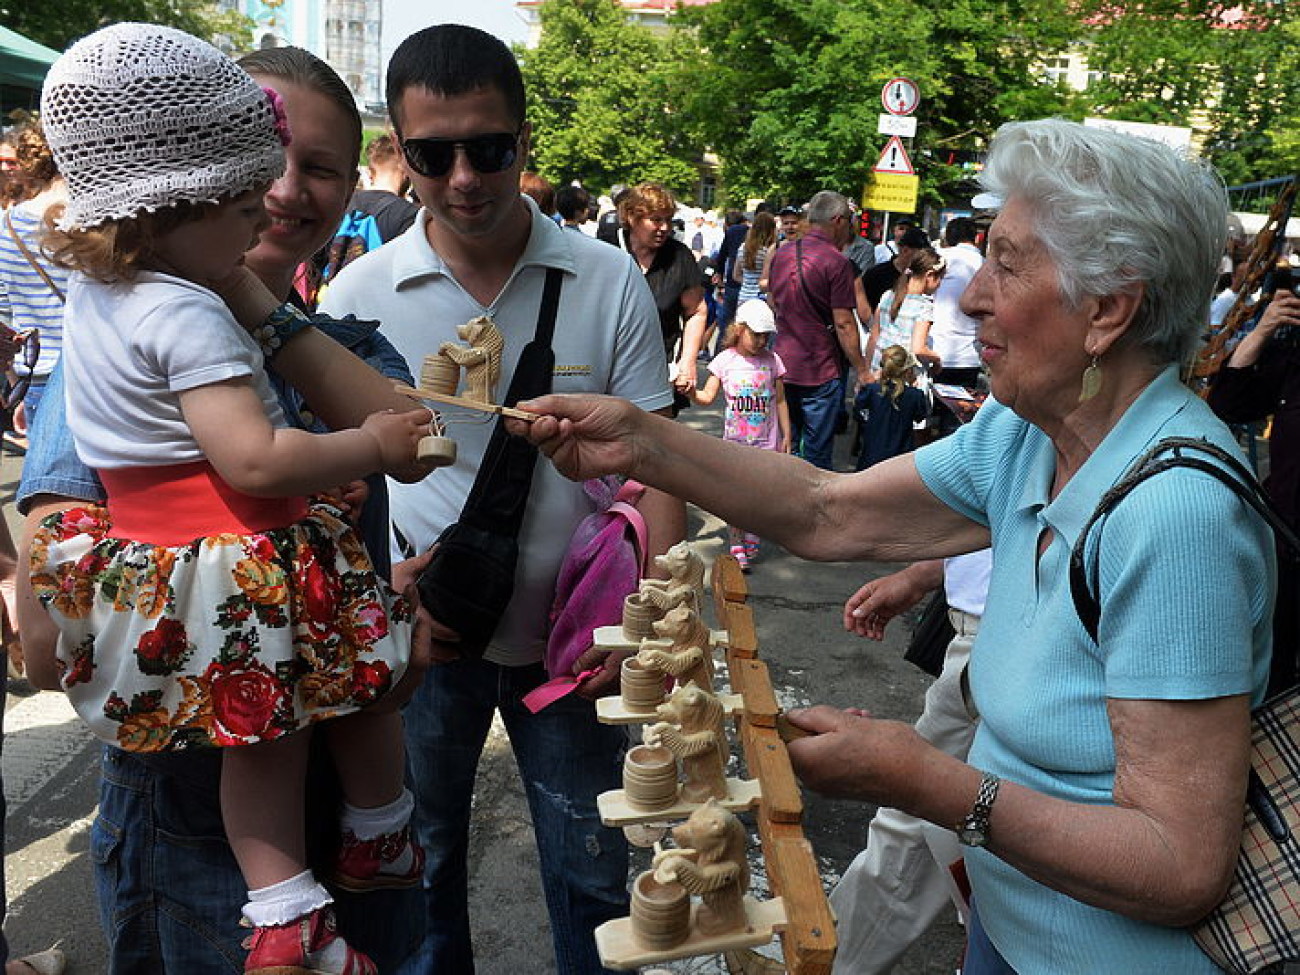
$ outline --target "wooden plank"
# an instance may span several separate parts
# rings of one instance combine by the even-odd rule
[[[785,746],[774,728],[761,728],[743,722],[740,731],[748,770],[751,777],[761,782],[763,795],[760,809],[765,816],[778,823],[798,823],[802,821],[803,810],[802,795],[793,772]]]
[[[748,596],[747,581],[737,560],[727,552],[715,557],[712,568],[711,582],[717,616],[720,623],[725,620],[725,604],[729,602],[744,603]]]
[[[781,897],[787,908],[787,923],[781,933],[785,961],[789,975],[827,975],[831,970],[837,944],[834,916],[824,891],[815,854],[800,827],[783,824],[770,824],[769,836],[764,842],[765,863],[773,893]]]
[[[426,388],[413,388],[401,383],[394,383],[395,390],[399,393],[413,399],[455,406],[479,412],[505,416],[529,422],[539,419],[538,414],[513,408],[445,394],[433,391]]]
[[[728,650],[746,658],[756,657],[758,653],[758,640],[752,608],[746,604],[726,603],[724,625],[727,632]]]
[[[597,796],[598,811],[603,824],[610,826],[622,826],[687,819],[702,803],[678,800],[675,804],[660,809],[648,810],[628,802],[624,789],[606,791]],[[718,805],[734,813],[747,811],[760,803],[761,797],[761,785],[757,779],[741,779],[728,777],[726,781],[727,796],[718,801]]]
[[[625,705],[621,697],[616,694],[596,699],[596,717],[600,723],[614,725],[646,724],[655,722],[659,719],[656,711],[631,711]],[[743,696],[739,693],[724,693],[716,695],[723,707],[725,717],[737,716],[744,708]]]
[[[706,936],[693,929],[684,942],[670,949],[647,949],[633,937],[630,918],[621,918],[606,922],[595,928],[595,941],[603,966],[616,970],[634,970],[642,966],[700,955],[716,954],[736,949],[767,944],[785,923],[786,907],[780,898],[760,902],[746,895],[745,899],[746,925],[740,930],[713,936]]]
[[[744,701],[744,718],[756,727],[774,728],[779,711],[767,666],[762,660],[748,659],[733,654],[728,661],[732,686],[738,691]]]

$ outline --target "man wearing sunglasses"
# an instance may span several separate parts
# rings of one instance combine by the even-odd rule
[[[534,337],[547,270],[563,271],[552,345],[555,355],[552,390],[618,394],[649,410],[666,412],[671,400],[656,308],[640,271],[624,251],[561,229],[518,191],[533,134],[524,114],[525,93],[515,58],[501,41],[474,28],[442,24],[414,34],[400,45],[388,66],[387,97],[393,128],[423,210],[408,233],[346,267],[328,291],[322,311],[380,319],[383,331],[415,370],[468,320],[488,315],[505,338],[497,400],[503,399],[521,350]],[[417,800],[415,823],[427,856],[428,937],[402,975],[474,972],[467,902],[467,849],[474,776],[493,714],[498,710],[508,731],[532,814],[559,973],[601,973],[592,932],[599,923],[627,913],[627,847],[622,831],[600,825],[595,796],[620,785],[624,731],[596,722],[592,697],[615,692],[620,659],[588,652],[577,668],[600,671],[573,692],[534,715],[521,705],[521,696],[547,679],[541,660],[555,579],[573,530],[592,509],[581,488],[539,461],[529,492],[513,596],[482,658],[458,654],[456,632],[434,619],[435,651],[443,656],[406,710],[407,742]],[[448,411],[459,460],[416,485],[394,486],[390,508],[396,534],[424,552],[459,516],[493,428]],[[650,529],[650,551],[662,552],[685,533],[682,503],[651,491],[639,505]]]

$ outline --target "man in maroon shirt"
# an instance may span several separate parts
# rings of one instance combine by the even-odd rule
[[[792,442],[798,455],[822,469],[833,470],[832,451],[836,420],[844,405],[843,375],[846,362],[851,365],[860,382],[866,382],[866,365],[861,356],[858,327],[853,315],[855,267],[841,252],[853,234],[853,207],[845,197],[832,191],[820,191],[805,208],[809,229],[798,241],[778,248],[771,260],[769,292],[778,324],[775,350],[786,366],[785,385],[792,426]]]

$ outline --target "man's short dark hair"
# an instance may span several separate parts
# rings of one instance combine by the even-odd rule
[[[591,205],[591,197],[587,190],[579,186],[568,185],[560,187],[556,195],[556,209],[563,220],[573,220],[580,211],[589,210]]]
[[[525,89],[518,64],[510,49],[499,39],[479,29],[462,25],[445,24],[428,27],[407,37],[394,52],[387,71],[386,98],[394,129],[400,133],[399,110],[402,98],[408,89],[418,87],[442,97],[461,96],[487,88],[499,90],[505,99],[507,109],[516,125],[523,124],[526,112]]]
[[[901,237],[897,241],[899,247],[907,247],[915,249],[922,249],[930,246],[930,239],[926,233],[913,225],[908,227]]]
[[[945,229],[945,241],[948,246],[954,246],[960,243],[974,243],[978,237],[978,228],[974,220],[968,217],[956,217],[949,221]]]
[[[744,223],[745,219],[745,215],[742,211],[735,209],[731,209],[726,211],[724,218],[724,226],[729,227]]]

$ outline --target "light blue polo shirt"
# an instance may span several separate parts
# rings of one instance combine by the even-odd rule
[[[1253,511],[1211,476],[1185,469],[1169,470],[1138,486],[1090,536],[1090,547],[1100,539],[1100,599],[1102,614],[1098,645],[1091,641],[1074,611],[1068,580],[1069,551],[1102,495],[1144,450],[1167,436],[1202,437],[1237,453],[1231,433],[1169,368],[1152,381],[1054,501],[1049,498],[1056,456],[1046,434],[992,400],[967,427],[915,454],[919,475],[938,499],[991,530],[994,564],[986,610],[971,657],[970,684],[982,720],[969,756],[970,764],[1051,796],[1082,803],[1112,803],[1115,753],[1105,705],[1108,698],[1186,700],[1249,693],[1257,704],[1267,681],[1276,572],[1272,533]],[[986,851],[970,850],[966,861],[983,923],[995,946],[1021,975],[1218,972],[1185,931],[1135,921],[1087,905],[1039,884]],[[1041,532],[1054,534],[1041,560],[1035,557]]]

